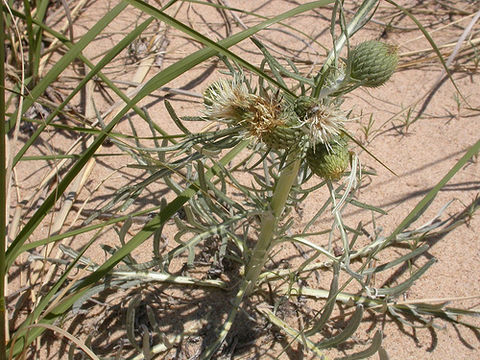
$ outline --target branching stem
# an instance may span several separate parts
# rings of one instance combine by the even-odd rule
[[[224,340],[230,330],[240,306],[243,301],[244,297],[249,295],[254,289],[256,283],[266,261],[269,250],[273,242],[276,229],[289,195],[291,189],[297,177],[301,162],[301,158],[298,153],[292,151],[287,158],[287,165],[282,171],[275,187],[274,193],[270,202],[270,209],[265,212],[262,217],[261,228],[260,234],[256,245],[253,251],[248,264],[245,277],[234,299],[230,313],[214,343],[210,345],[202,355],[201,360],[210,359]]]
[[[256,283],[267,258],[268,253],[273,241],[276,229],[288,198],[288,196],[298,174],[301,159],[298,153],[292,151],[287,158],[287,165],[282,171],[275,188],[270,204],[270,210],[265,213],[262,218],[261,230],[259,238],[251,256],[249,263],[247,267],[245,281],[248,283],[246,291],[246,295],[250,294],[253,290]]]

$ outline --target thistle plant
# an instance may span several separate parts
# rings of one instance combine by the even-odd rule
[[[19,19],[25,26],[30,49],[39,53],[29,53],[31,88],[28,97],[15,98],[20,92],[14,88],[11,97],[19,102],[3,125],[1,134],[17,131],[32,106],[43,102],[43,94],[76,58],[90,69],[70,93],[37,124],[37,129],[10,158],[10,171],[24,161],[38,139],[57,128],[66,129],[84,139],[85,149],[45,157],[63,171],[60,177],[53,170],[43,183],[47,196],[39,192],[26,202],[32,209],[17,207],[11,219],[24,218],[24,223],[10,222],[6,252],[0,252],[1,279],[13,269],[25,253],[31,262],[41,262],[36,286],[42,291],[22,294],[13,315],[18,315],[26,298],[32,305],[17,326],[9,331],[6,317],[1,316],[0,358],[24,358],[45,330],[58,331],[72,343],[67,357],[73,358],[77,346],[92,358],[96,358],[90,347],[91,333],[84,343],[64,330],[95,296],[108,290],[120,294],[126,309],[124,327],[129,346],[115,354],[115,358],[150,359],[173,349],[186,337],[216,331],[198,350],[198,359],[218,358],[241,310],[274,326],[310,353],[326,360],[326,351],[352,339],[363,319],[364,309],[386,314],[409,325],[408,315],[429,326],[433,316],[464,325],[457,315],[478,315],[478,312],[419,303],[401,303],[397,299],[434,264],[431,259],[393,286],[375,284],[372,278],[404,264],[407,268],[415,258],[429,250],[426,240],[456,227],[464,218],[442,220],[443,211],[422,226],[414,226],[443,186],[480,149],[480,141],[473,146],[388,236],[375,226],[366,243],[359,241],[366,231],[361,223],[356,229],[346,224],[343,214],[347,207],[385,214],[383,210],[363,202],[355,194],[364,177],[360,156],[375,156],[349,133],[351,109],[345,106],[344,97],[353,91],[387,85],[399,61],[395,45],[373,40],[358,43],[356,36],[378,6],[378,0],[365,0],[347,22],[342,1],[323,0],[301,5],[216,42],[166,13],[178,2],[168,1],[161,10],[140,0],[120,2],[74,43],[44,24],[47,1],[37,1],[38,9],[32,14],[28,0],[20,10],[4,11],[3,16],[13,24]],[[147,78],[146,72],[135,91],[125,93],[103,72],[121,54],[157,20],[206,46]],[[332,49],[311,74],[300,71],[292,61],[277,59],[255,35],[264,28],[332,3]],[[38,229],[48,224],[47,215],[64,220],[72,208],[76,194],[81,190],[107,138],[122,155],[128,155],[131,162],[120,170],[140,170],[142,174],[109,193],[105,202],[88,212],[82,212],[88,201],[79,205],[84,221],[79,227],[52,226],[47,237],[39,238]],[[205,86],[194,116],[186,116],[166,99],[164,105],[179,133],[169,133],[161,127],[165,119],[136,104],[198,64],[217,55],[223,68],[219,79]],[[169,311],[169,290],[186,295],[191,287],[202,290],[206,299],[226,297],[225,306],[201,312],[226,317],[208,328],[198,325],[181,327],[184,333],[177,333],[175,326],[165,332],[164,320],[180,323],[182,319]],[[81,53],[128,5],[149,16],[94,64]],[[57,123],[57,116],[95,78],[121,99],[111,110],[101,112],[93,103],[77,123]],[[65,48],[60,61],[40,77],[42,31],[48,32]],[[301,297],[316,300],[314,315],[301,313],[302,327],[292,327],[279,309]],[[297,267],[278,268],[279,248],[286,243],[309,253]],[[264,57],[258,67],[230,50],[231,47],[250,37]],[[387,358],[379,328],[365,349],[348,354],[347,359],[360,359],[379,353],[381,359]],[[334,321],[337,303],[351,310],[344,328],[331,335],[323,330]],[[303,203],[308,200],[319,204],[318,211],[301,226],[295,223]],[[133,209],[135,202],[151,190],[154,186],[155,205]],[[106,259],[96,260],[87,255],[90,246],[100,243]],[[147,301],[148,285],[162,284],[162,291],[153,291],[156,301]],[[132,134],[116,133],[116,125],[124,118]],[[116,226],[108,239],[118,241],[114,247],[100,238],[110,226]],[[68,245],[62,241],[88,234],[87,242],[77,247],[75,241]],[[404,250],[383,261],[385,250],[397,245]],[[189,122],[201,123],[204,130],[192,133]],[[6,311],[5,294],[0,291],[0,314]],[[322,271],[323,283],[310,281],[314,273]],[[137,133],[139,122],[151,132],[146,136]],[[225,11],[235,10],[207,2],[201,4]],[[469,215],[478,208],[478,200],[469,208]],[[55,211],[60,198],[63,202],[61,211]],[[189,314],[196,305],[190,304],[185,309]],[[2,185],[1,199],[8,198]],[[0,210],[6,216],[6,202]],[[194,303],[203,303],[204,299],[197,297]],[[111,181],[103,178],[100,187]],[[51,256],[54,247],[60,255]],[[9,184],[14,177],[4,176]],[[350,283],[356,292],[348,292]],[[321,231],[311,230],[319,224]]]
[[[218,80],[209,86],[204,93],[204,118],[209,121],[219,122],[238,131],[237,136],[244,137],[256,144],[263,144],[262,150],[266,154],[274,152],[284,159],[279,167],[271,196],[267,196],[267,203],[260,216],[261,220],[255,245],[245,260],[245,276],[241,282],[230,313],[216,340],[203,354],[204,359],[211,358],[231,329],[238,309],[245,298],[255,292],[264,267],[273,248],[279,240],[286,237],[285,232],[288,228],[282,221],[289,206],[294,202],[296,189],[310,176],[302,177],[301,169],[323,180],[330,192],[334,224],[339,230],[343,246],[343,255],[336,257],[331,255],[337,269],[321,319],[310,329],[301,334],[292,330],[289,334],[305,343],[305,336],[315,335],[323,326],[331,313],[333,303],[338,293],[337,284],[338,269],[343,268],[354,280],[358,281],[372,299],[378,297],[378,290],[370,289],[363,266],[358,272],[350,267],[351,247],[341,214],[347,198],[357,183],[358,160],[355,153],[349,150],[349,143],[353,138],[346,129],[345,124],[348,120],[347,111],[341,108],[343,96],[359,87],[377,87],[385,84],[394,72],[398,61],[395,46],[377,41],[365,41],[351,50],[345,65],[335,58],[332,64],[327,64],[315,78],[323,80],[309,93],[295,95],[281,88],[255,86],[248,81],[241,71],[235,71],[231,65],[226,64],[231,70],[231,77]],[[362,316],[363,306],[359,305],[350,323],[351,329],[336,337],[316,344],[307,342],[309,349],[323,357],[321,350],[335,345],[348,338],[358,326]],[[368,350],[351,357],[358,358],[372,354],[380,349],[381,332],[377,332],[374,343]],[[340,201],[336,200],[337,192],[333,184],[345,179],[346,189]],[[285,329],[289,327],[271,313],[265,313],[269,320]],[[383,245],[365,253],[369,259],[381,249]],[[278,63],[269,60],[269,65],[274,71]],[[309,81],[305,79],[298,87],[303,87]],[[419,274],[429,267],[431,263],[425,266]],[[264,55],[271,56],[263,47]],[[330,244],[326,253],[332,251]],[[414,276],[407,283],[413,283]]]

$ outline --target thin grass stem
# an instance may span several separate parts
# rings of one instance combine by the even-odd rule
[[[5,63],[5,48],[3,44],[0,48],[0,121],[0,198],[0,359],[5,359],[6,349],[7,330],[5,294],[6,288],[6,276],[5,253],[7,237],[6,226],[6,214],[7,210],[6,197],[6,145],[5,141],[6,137],[5,124]],[[3,13],[0,17],[0,45],[5,43],[5,27]]]

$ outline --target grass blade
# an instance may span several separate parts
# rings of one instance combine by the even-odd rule
[[[164,22],[169,25],[181,30],[194,39],[204,44],[223,55],[224,55],[256,74],[274,84],[285,92],[293,96],[294,94],[282,84],[278,82],[256,67],[237,55],[228,50],[228,43],[224,40],[216,42],[186,26],[175,19],[167,15],[161,11],[142,1],[138,0],[125,0],[132,5]],[[325,6],[334,0],[321,0],[299,6],[281,15],[261,23],[237,34],[232,36],[230,39],[236,42],[235,38],[241,34],[242,37],[248,34],[245,38],[253,35],[260,30],[265,28],[272,24],[306,11]]]
[[[19,109],[12,114],[6,124],[5,123],[7,133],[14,127],[19,110],[22,114],[42,95],[49,85],[55,81],[58,77],[79,55],[98,35],[110,23],[124,10],[127,4],[122,2],[112,9],[87,32],[55,65],[45,76],[31,91],[29,95],[25,99],[22,109]]]
[[[6,175],[6,130],[4,125],[5,121],[5,46],[2,45],[0,49],[0,122],[1,122],[0,129],[0,354],[5,354],[6,346],[7,320],[5,296],[6,284],[6,265],[5,267],[6,257],[5,252],[7,236],[6,227],[7,202],[6,198],[7,191],[6,186],[7,182]],[[5,26],[3,12],[0,21],[0,45],[5,43]]]
[[[78,92],[80,92],[88,82],[95,76],[107,65],[124,49],[130,45],[136,37],[140,35],[153,20],[153,18],[150,18],[136,28],[110,50],[96,65],[92,67],[91,71],[81,80],[77,86],[65,99],[38,127],[34,134],[28,138],[26,142],[19,151],[18,151],[13,160],[13,167],[19,161],[28,149],[51,122],[56,117]]]
[[[427,194],[405,218],[391,234],[386,242],[384,246],[391,241],[411,224],[421,216],[435,198],[438,193],[463,166],[476,154],[480,151],[480,140],[478,140],[450,170]]]

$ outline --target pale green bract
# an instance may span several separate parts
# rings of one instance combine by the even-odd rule
[[[360,81],[362,86],[371,87],[377,87],[383,85],[393,75],[398,63],[398,58],[395,46],[378,41],[372,40],[363,42],[354,48],[351,53],[349,58],[351,62],[351,70],[350,77],[354,80]]]

